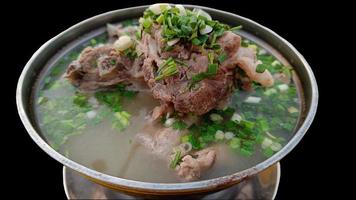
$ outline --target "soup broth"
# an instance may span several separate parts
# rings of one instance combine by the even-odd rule
[[[107,34],[103,33],[84,42],[61,57],[50,67],[49,71],[40,77],[38,86],[34,96],[35,102],[34,108],[39,128],[47,141],[53,148],[70,159],[92,169],[117,177],[141,181],[163,183],[173,183],[182,181],[167,161],[154,155],[146,148],[136,143],[135,138],[137,134],[146,130],[148,121],[153,109],[161,103],[153,97],[149,88],[140,83],[127,86],[122,84],[108,90],[101,90],[85,93],[70,84],[63,76],[67,67],[71,61],[75,60],[83,49],[88,46],[96,46],[109,42]],[[244,90],[244,83],[236,82],[236,88],[225,106],[220,109],[214,109],[203,115],[195,116],[199,120],[192,124],[187,123],[183,120],[176,120],[171,124],[167,122],[169,118],[165,116],[150,129],[154,131],[169,125],[181,134],[180,141],[191,145],[194,152],[210,147],[216,148],[216,158],[212,167],[201,175],[200,179],[208,179],[230,174],[249,168],[263,161],[281,149],[293,135],[299,117],[301,104],[300,96],[292,77],[296,75],[290,66],[286,66],[253,41],[243,38],[240,45],[257,50],[257,56],[276,79],[274,86],[266,88],[255,82],[251,84],[249,90]],[[126,26],[136,25],[137,21],[133,20],[122,23]]]

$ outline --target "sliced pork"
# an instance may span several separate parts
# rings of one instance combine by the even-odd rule
[[[256,72],[257,65],[261,64],[261,61],[258,61],[256,57],[256,53],[253,49],[249,48],[241,47],[238,52],[237,55],[237,62],[238,66],[242,69],[251,80],[260,83],[262,86],[267,87],[273,86],[274,82],[273,76],[271,74],[268,70],[266,70],[262,73],[260,73]]]
[[[131,67],[133,62],[128,58],[118,53],[113,49],[112,45],[103,45],[105,46],[92,47],[88,47],[82,51],[78,59],[74,61],[68,66],[65,76],[73,85],[77,86],[80,90],[90,91],[110,87],[122,82],[127,82],[130,77],[128,71]]]
[[[212,166],[215,160],[216,156],[216,152],[215,150],[211,148],[207,148],[197,152],[191,155],[186,155],[182,158],[182,162],[176,167],[177,175],[185,181],[192,181],[196,180],[200,178],[202,173],[208,169]]]
[[[218,106],[219,102],[227,97],[233,84],[233,73],[231,69],[219,68],[217,75],[205,79],[196,84],[194,88],[190,88],[191,79],[193,76],[207,71],[209,61],[207,56],[200,52],[184,53],[189,47],[183,45],[179,46],[179,43],[176,48],[180,48],[179,53],[168,53],[162,51],[162,39],[160,35],[161,29],[154,29],[152,34],[143,33],[143,38],[139,45],[139,49],[143,54],[145,58],[143,66],[144,78],[151,90],[154,98],[158,99],[167,104],[172,104],[175,110],[181,113],[194,113],[201,115]],[[155,80],[156,72],[158,68],[164,61],[164,56],[161,54],[168,54],[186,64],[186,66],[180,63],[177,63],[178,72],[176,75],[168,77],[162,80]],[[234,34],[237,37],[231,39],[237,43],[237,45],[230,45],[230,38],[222,41],[226,43],[224,49],[227,51],[232,51],[236,52],[239,47],[240,37]],[[231,37],[231,35],[227,34],[221,37]]]

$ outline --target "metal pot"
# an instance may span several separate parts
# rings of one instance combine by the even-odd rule
[[[153,196],[172,195],[188,195],[212,192],[223,189],[238,183],[247,178],[258,173],[274,164],[284,157],[294,148],[304,135],[312,122],[316,112],[318,100],[318,92],[316,80],[310,67],[301,54],[288,42],[269,29],[255,22],[243,17],[230,13],[210,8],[191,5],[184,5],[188,8],[200,8],[206,10],[215,19],[231,25],[242,25],[244,30],[241,34],[246,34],[251,37],[255,37],[265,42],[264,44],[278,52],[293,66],[299,78],[297,84],[302,91],[303,106],[298,126],[292,139],[278,152],[268,159],[248,169],[229,175],[217,178],[195,182],[167,184],[165,183],[154,183],[135,181],[111,176],[88,168],[65,157],[50,147],[46,142],[35,124],[34,116],[31,110],[32,98],[31,93],[36,79],[43,69],[46,64],[56,52],[79,37],[89,32],[103,27],[109,22],[117,22],[127,19],[139,17],[148,6],[141,6],[117,10],[98,15],[77,24],[71,27],[50,40],[40,47],[31,58],[26,65],[19,79],[16,93],[18,112],[25,127],[31,137],[37,144],[41,148],[52,157],[64,165],[80,173],[91,180],[104,186],[135,195]]]

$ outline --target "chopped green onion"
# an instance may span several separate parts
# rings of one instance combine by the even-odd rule
[[[265,150],[264,148],[263,154],[267,157],[271,157],[274,153],[274,151],[270,148],[266,148]]]
[[[240,153],[244,156],[252,156],[253,152],[254,151],[248,150],[250,149],[240,148]]]
[[[165,120],[164,125],[164,126],[168,128],[169,127],[171,127],[176,120],[174,119],[176,118],[169,118]]]
[[[236,149],[240,148],[241,142],[239,138],[232,138],[229,143],[229,146],[234,149]]]
[[[161,14],[156,20],[160,25],[162,23],[164,19],[164,15]]]
[[[225,135],[223,131],[219,130],[217,130],[215,134],[215,139],[218,140],[223,140],[225,137]]]
[[[280,150],[281,148],[282,150],[282,145],[280,143],[276,142],[274,142],[270,147],[272,150],[276,152]]]
[[[37,103],[38,104],[40,105],[48,101],[48,99],[49,98],[45,97],[42,96],[38,98]]]
[[[88,101],[88,97],[85,95],[80,93],[76,93],[74,97],[73,102],[74,104],[80,107],[88,107],[89,105]]]
[[[269,147],[273,144],[273,142],[270,138],[266,137],[265,137],[261,145],[261,148],[264,149],[268,148]]]
[[[257,45],[253,44],[251,44],[246,47],[256,50],[258,49]]]
[[[211,114],[210,115],[210,119],[215,122],[221,122],[223,119],[223,117],[218,114],[214,113],[213,113]]]
[[[179,64],[179,65],[186,66],[187,68],[188,64],[178,59],[175,59],[175,62]]]
[[[187,128],[187,123],[186,125],[183,121],[179,120],[176,120],[178,121],[174,121],[172,125],[172,128],[178,130],[183,130]]]
[[[190,141],[189,137],[191,137],[189,135],[185,135],[181,137],[181,143],[185,143]]]
[[[238,26],[236,26],[229,29],[229,31],[232,31],[239,30],[243,27],[240,25]]]
[[[195,75],[192,77],[191,82],[189,86],[189,88],[193,88],[194,85],[202,80],[210,77],[216,75],[218,69],[218,65],[216,64],[210,64],[209,63],[207,72],[203,72]]]
[[[111,59],[110,62],[111,65],[115,65],[116,64],[116,60],[115,59]]]
[[[271,64],[272,66],[281,65],[281,63],[277,60],[273,61]]]
[[[260,102],[261,101],[261,97],[258,97],[251,96],[247,97],[244,101],[246,103],[256,104]]]
[[[225,53],[221,54],[220,54],[217,59],[219,62],[219,63],[223,63],[227,58],[227,54]]]
[[[145,18],[143,21],[142,26],[144,27],[144,31],[146,32],[150,32],[150,28],[151,28],[153,22],[152,21],[150,18]]]
[[[124,111],[120,111],[122,112],[115,112],[114,115],[115,119],[114,117],[112,124],[112,127],[118,129],[118,130],[122,130],[129,126],[130,123],[129,120],[131,116],[128,112]]]
[[[293,113],[298,113],[299,112],[298,109],[292,106],[288,108],[288,112],[292,114]]]
[[[269,88],[271,89],[267,89],[264,93],[266,96],[270,96],[270,95],[278,93],[276,92],[278,91],[274,88]]]
[[[289,87],[287,84],[281,84],[277,86],[280,91],[283,92],[287,91]]]
[[[195,39],[191,39],[193,40],[191,41],[193,45],[196,45],[197,46],[201,44],[201,41],[197,38],[193,38]]]
[[[139,30],[135,32],[136,37],[139,41],[142,37],[142,33],[141,30]]]
[[[170,168],[175,169],[176,167],[179,163],[181,159],[181,151],[178,150],[175,154],[174,158],[171,162],[170,164]]]
[[[179,72],[174,61],[172,57],[171,57],[165,61],[159,68],[157,72],[158,76],[154,79],[157,81],[174,75],[178,73]]]
[[[232,121],[239,123],[242,119],[242,118],[238,113],[234,113],[231,118]]]
[[[86,114],[87,118],[90,119],[94,119],[96,117],[97,113],[96,111],[92,110],[90,112],[89,110]]]
[[[262,73],[266,70],[267,66],[265,64],[261,63],[259,64],[258,64],[255,71],[258,73]]]
[[[230,140],[230,139],[234,138],[234,133],[232,132],[225,132],[225,138],[226,140]]]

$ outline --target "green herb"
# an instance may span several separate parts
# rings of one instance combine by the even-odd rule
[[[206,17],[200,16],[199,17],[195,11],[186,10],[186,15],[180,15],[179,9],[176,8],[166,9],[160,14],[156,15],[148,9],[144,12],[143,19],[141,23],[144,30],[149,33],[153,23],[161,24],[162,28],[162,34],[163,38],[167,41],[178,38],[185,42],[190,42],[194,45],[200,46],[219,47],[215,45],[216,39],[222,35],[226,30],[230,30],[230,27],[215,20],[208,20]],[[200,30],[205,28],[207,25],[211,26],[213,30],[207,34],[200,34]],[[238,28],[237,27],[232,29],[234,30]]]
[[[133,60],[136,58],[137,58],[138,55],[135,48],[135,45],[123,51],[123,54],[130,59]]]
[[[86,108],[91,106],[88,103],[88,97],[85,95],[78,92],[74,95],[73,103],[78,106],[81,107]]]
[[[98,101],[104,104],[110,108],[111,108],[113,112],[118,112],[122,111],[121,102],[121,98],[120,94],[114,91],[100,91],[95,93],[95,97],[96,97]]]
[[[187,68],[188,64],[178,59],[175,59],[175,62],[182,66],[186,66]]]
[[[97,43],[96,39],[91,39],[90,42],[91,46],[96,46],[97,44]]]
[[[269,147],[263,150],[263,154],[267,157],[271,157],[275,152]]]
[[[39,98],[38,96],[37,104],[40,105],[47,102],[48,100],[48,98],[46,97],[40,96]]]
[[[156,20],[157,23],[161,24],[162,23],[164,19],[164,15],[161,14]]]
[[[208,55],[208,59],[210,64],[213,64],[214,62],[215,56],[213,52],[209,52]]]
[[[170,57],[160,66],[159,67],[157,71],[157,77],[156,75],[155,80],[161,80],[174,75],[178,73],[179,72],[177,68],[176,64],[173,58],[171,57]]]
[[[120,131],[126,128],[130,124],[129,121],[131,116],[128,112],[124,111],[120,111],[122,112],[115,112],[112,121],[112,127]]]
[[[117,60],[113,59],[111,60],[110,61],[111,66],[112,65],[116,65],[116,61]]]
[[[171,162],[170,164],[170,168],[175,169],[177,165],[178,165],[181,160],[181,151],[177,150],[179,151],[176,151],[174,158]]]
[[[138,40],[140,40],[142,37],[142,32],[143,31],[139,30],[135,32],[135,35]]]
[[[233,31],[242,29],[242,26],[240,25],[238,26],[236,26],[229,29],[229,31]]]
[[[201,42],[198,38],[194,38],[192,41],[193,46],[194,45],[198,45],[197,46],[201,44]]]
[[[265,66],[262,62],[261,64],[258,64],[256,68],[256,72],[259,73],[263,73],[266,69],[267,68],[266,65]]]
[[[220,64],[224,62],[227,58],[227,54],[225,53],[221,54],[220,54],[217,59],[218,60]]]
[[[113,112],[118,112],[122,111],[121,103],[122,97],[126,97],[130,99],[131,99],[137,95],[135,94],[139,93],[135,91],[129,91],[124,88],[127,87],[123,84],[118,84],[116,89],[111,91],[100,91],[95,93],[95,97],[96,97],[98,101],[104,104],[110,108],[111,108]]]
[[[241,46],[244,47],[249,47],[247,46],[251,44],[251,41],[246,39],[243,39],[241,42]]]
[[[199,82],[204,79],[209,78],[215,75],[216,75],[218,68],[218,64],[210,64],[209,63],[208,68],[206,72],[202,72],[193,76],[191,79],[191,84],[190,82],[189,88],[193,88],[195,84]]]
[[[174,48],[174,46],[169,46],[167,45],[163,48],[165,49],[163,50],[168,52],[173,50]]]
[[[240,152],[243,156],[252,156],[253,155],[253,151],[252,151],[248,149],[242,148],[241,147]]]
[[[192,126],[188,128],[189,130],[189,134],[184,136],[183,137],[182,141],[184,140],[186,143],[187,141],[192,144],[192,148],[195,150],[198,150],[202,148],[202,145],[197,136],[201,135],[200,134],[200,127],[195,124],[192,125]]]
[[[215,43],[211,45],[211,48],[218,52],[221,50],[221,45],[216,43]]]
[[[235,138],[231,139],[231,141],[229,142],[229,146],[233,149],[239,149],[241,145],[241,142],[239,138]]]
[[[153,22],[150,18],[146,18],[146,20],[145,18],[142,24],[143,28],[144,26],[144,31],[149,33],[151,29],[151,27],[153,23]]]
[[[207,35],[200,35],[197,37],[193,38],[191,42],[192,42],[192,44],[197,46],[205,44],[209,38]]]
[[[116,90],[119,94],[120,95],[129,99],[133,99],[138,93],[138,91],[126,90],[126,85],[124,84],[118,84],[116,88]]]
[[[187,128],[187,123],[186,125],[183,121],[179,120],[177,120],[172,124],[172,128],[178,130],[183,130]]]

